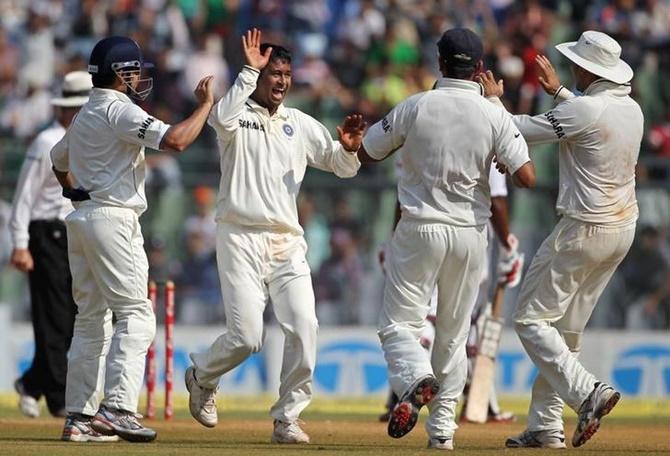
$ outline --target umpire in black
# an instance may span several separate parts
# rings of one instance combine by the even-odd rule
[[[53,172],[49,153],[52,147],[64,136],[65,132],[82,105],[86,103],[92,87],[91,77],[87,72],[77,71],[66,74],[63,82],[62,96],[51,100],[56,114],[54,122],[41,132],[29,146],[20,174],[13,202],[12,213],[9,226],[13,245],[11,264],[19,270],[28,273],[31,299],[31,312],[35,341],[35,352],[31,367],[15,382],[14,386],[20,397],[19,407],[26,416],[37,417],[40,411],[38,403],[40,397],[44,396],[50,413],[54,416],[65,416],[65,387],[67,367],[67,355],[72,337],[76,308],[72,295],[72,281],[68,262],[67,239],[64,218],[73,208],[69,200],[62,196],[62,189]]]

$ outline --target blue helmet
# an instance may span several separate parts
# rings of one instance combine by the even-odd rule
[[[115,75],[121,78],[134,97],[144,100],[152,90],[153,78],[140,79],[142,68],[153,68],[152,64],[144,62],[140,46],[130,38],[118,36],[112,36],[101,40],[95,45],[89,59],[88,72],[94,76],[98,75],[105,78]]]

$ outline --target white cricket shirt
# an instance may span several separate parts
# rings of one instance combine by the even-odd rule
[[[73,210],[71,202],[62,196],[62,188],[58,182],[52,170],[52,165],[49,153],[54,145],[62,138],[66,130],[55,120],[49,127],[41,132],[30,145],[27,151],[25,159],[22,165],[13,201],[11,217],[9,223],[13,247],[23,249],[28,248],[29,238],[29,225],[32,220],[43,220],[64,219],[67,214]]]
[[[498,172],[494,165],[490,167],[489,178],[490,194],[491,198],[498,197],[508,197],[508,191],[506,179],[506,175]],[[401,177],[403,168],[401,148],[396,152],[395,157],[396,159],[394,163],[395,167],[395,176],[398,181]]]
[[[298,222],[296,199],[308,165],[332,173],[340,177],[354,177],[361,166],[356,154],[346,152],[338,141],[334,140],[325,126],[301,111],[280,105],[274,115],[270,116],[268,110],[249,98],[255,89],[259,71],[245,65],[228,93],[215,105],[207,122],[216,130],[220,154],[221,176],[217,208],[217,222],[234,224],[259,229],[282,232],[304,233]]]
[[[362,142],[368,154],[375,159],[381,159],[402,146],[403,160],[403,171],[398,184],[398,196],[404,217],[427,223],[445,223],[458,226],[478,226],[486,224],[490,216],[491,196],[489,182],[490,167],[494,154],[512,174],[529,161],[527,145],[506,111],[482,98],[480,85],[471,81],[441,78],[435,89],[412,96],[398,105],[385,117],[369,129]]]
[[[566,90],[561,91],[561,98],[568,98],[546,113],[534,116],[522,115],[514,116],[514,122],[530,144],[538,143],[559,142],[559,192],[556,206],[558,213],[584,222],[624,227],[638,219],[638,209],[635,191],[635,168],[643,135],[643,114],[638,104],[629,96],[632,88],[604,80],[598,80],[591,84],[580,97],[576,97]]]
[[[148,114],[138,106],[124,93],[110,89],[93,88],[87,103],[83,106],[63,138],[51,151],[51,157],[55,168],[61,172],[69,171],[74,179],[75,186],[87,190],[92,200],[73,203],[75,207],[86,204],[121,207],[132,209],[139,215],[146,209],[145,184],[145,164],[144,147],[158,149],[162,138],[170,126]]]

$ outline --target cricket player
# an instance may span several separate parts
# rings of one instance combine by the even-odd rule
[[[147,442],[156,439],[156,432],[140,424],[136,415],[138,400],[143,381],[146,352],[155,334],[155,318],[147,293],[148,265],[138,218],[146,208],[144,148],[182,151],[197,138],[213,105],[212,77],[202,78],[195,91],[198,105],[190,117],[172,127],[157,119],[132,102],[131,97],[144,100],[151,90],[152,78],[142,78],[142,69],[146,67],[140,47],[133,40],[123,37],[109,37],[98,42],[91,53],[88,70],[92,74],[93,88],[89,101],[83,106],[62,140],[53,147],[51,154],[54,171],[63,188],[63,194],[73,201],[75,209],[66,219],[69,260],[77,312],[68,365],[65,406],[68,413],[62,436],[65,441],[106,441],[121,438],[131,441]],[[104,397],[99,401],[99,393],[104,391]],[[112,327],[112,313],[116,321]]]
[[[35,339],[35,354],[31,365],[13,385],[20,396],[19,407],[26,416],[39,417],[39,398],[44,395],[50,413],[54,416],[65,417],[65,390],[67,366],[67,355],[72,337],[76,308],[72,295],[72,280],[68,264],[66,227],[64,221],[65,216],[73,210],[72,203],[61,195],[61,187],[53,173],[49,154],[53,146],[63,137],[73,118],[87,100],[92,87],[91,77],[86,71],[74,71],[65,75],[62,85],[62,96],[50,100],[56,114],[53,123],[38,135],[29,147],[22,167],[14,197],[12,212],[9,224],[13,246],[10,263],[19,270],[28,273],[31,299],[31,316]]]
[[[598,430],[602,417],[610,412],[620,398],[620,393],[588,372],[578,360],[583,331],[602,292],[632,244],[638,212],[635,190],[635,169],[643,133],[643,115],[639,106],[630,96],[633,71],[620,57],[621,47],[614,39],[601,32],[585,31],[576,42],[561,43],[555,48],[571,61],[576,87],[584,95],[576,97],[561,85],[550,62],[543,56],[537,57],[542,87],[561,102],[554,108],[538,116],[514,115],[514,122],[529,144],[559,142],[559,192],[556,208],[561,217],[554,230],[539,248],[531,264],[519,295],[514,316],[515,328],[528,354],[540,372],[533,386],[527,428],[522,434],[507,440],[507,447],[565,448],[562,415],[564,402],[578,413],[578,422],[572,440],[573,447],[581,446]],[[488,95],[501,95],[503,87],[488,73],[480,77]]]
[[[461,421],[465,421],[465,405],[468,399],[468,388],[472,375],[474,360],[477,354],[479,334],[478,324],[481,317],[488,312],[489,288],[489,259],[493,257],[493,250],[491,242],[494,232],[500,243],[499,259],[496,267],[497,281],[512,289],[519,284],[523,268],[524,256],[518,252],[518,239],[509,231],[509,220],[507,196],[508,192],[505,175],[498,172],[495,167],[491,167],[489,174],[489,181],[491,200],[491,215],[488,236],[489,245],[483,270],[479,291],[470,321],[470,328],[467,341],[468,375],[464,392],[464,404],[462,408]],[[426,350],[431,350],[435,339],[435,320],[437,308],[437,290],[433,291],[430,302],[430,309],[426,320],[425,327],[420,336],[420,342]],[[489,400],[488,421],[500,423],[514,421],[515,417],[509,412],[501,411],[493,385]],[[387,411],[378,417],[380,421],[388,422],[392,411],[399,399],[392,390],[386,404]],[[396,165],[397,177],[402,174],[402,160],[397,160]],[[381,251],[380,256],[380,263],[384,270],[385,251]],[[400,211],[397,207],[394,229],[400,218]]]
[[[283,47],[261,43],[261,32],[254,28],[241,38],[246,63],[232,87],[213,109],[208,122],[216,130],[221,157],[221,176],[217,213],[217,261],[226,315],[226,330],[205,352],[190,354],[194,365],[187,369],[185,379],[190,395],[189,405],[192,416],[204,426],[213,427],[218,423],[215,398],[220,377],[260,350],[263,342],[263,313],[269,298],[285,338],[279,397],[270,412],[275,421],[271,441],[277,443],[309,443],[309,437],[300,427],[297,418],[312,398],[312,376],[315,364],[317,328],[314,297],[309,267],[305,259],[306,245],[298,222],[296,200],[307,165],[332,172],[341,177],[353,177],[361,166],[356,154],[360,145],[364,126],[361,116],[349,116],[337,129],[340,142],[334,141],[325,126],[299,110],[285,107],[283,101],[291,85],[291,53]]]
[[[392,437],[402,437],[415,426],[421,406],[429,404],[430,416],[426,426],[430,448],[452,450],[455,424],[455,407],[464,387],[467,373],[466,342],[471,315],[482,277],[487,245],[487,227],[491,203],[488,179],[491,164],[494,159],[506,166],[518,186],[534,186],[535,174],[525,142],[505,111],[487,102],[479,84],[472,80],[482,69],[483,46],[480,38],[469,29],[457,28],[446,31],[438,42],[439,64],[442,76],[435,89],[414,95],[402,102],[366,133],[359,155],[362,161],[381,160],[402,147],[404,169],[397,188],[402,214],[392,239],[378,332],[388,366],[391,387],[401,399],[390,415],[388,431]],[[429,309],[430,297],[436,285],[438,291],[435,344],[430,357],[418,341]]]
[[[482,320],[491,313],[490,297],[491,273],[491,262],[494,257],[494,248],[492,241],[496,242],[498,246],[498,261],[495,267],[494,281],[508,289],[516,287],[520,284],[525,256],[518,251],[519,241],[509,228],[508,191],[505,175],[500,173],[492,165],[489,178],[491,201],[491,215],[488,226],[488,239],[489,245],[485,258],[484,269],[475,306],[470,319],[470,326],[466,348],[468,359],[468,375],[463,393],[463,403],[461,417],[461,421],[467,421],[465,414],[475,362],[478,352],[482,324]],[[515,417],[512,413],[502,411],[498,402],[494,384],[492,383],[488,404],[487,422],[504,423],[514,421]]]

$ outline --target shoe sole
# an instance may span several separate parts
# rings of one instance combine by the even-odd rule
[[[419,382],[406,399],[402,400],[396,405],[391,413],[388,425],[388,435],[393,438],[401,438],[412,430],[415,426],[417,422],[420,408],[432,401],[439,391],[439,384],[434,377],[427,377]]]
[[[189,409],[190,413],[195,420],[201,424],[206,427],[211,428],[215,427],[218,423],[218,418],[214,421],[206,421],[199,417],[197,411],[194,412],[194,409],[191,403],[191,388],[189,382],[189,377],[193,376],[193,381],[195,384],[195,379],[193,375],[193,367],[190,367],[186,370],[184,379],[186,388],[189,394]]]
[[[80,443],[87,442],[101,443],[108,442],[115,442],[119,440],[119,437],[115,435],[111,436],[105,435],[98,437],[92,437],[85,434],[81,434],[63,433],[61,437],[61,441],[67,441]]]
[[[581,446],[591,439],[598,430],[600,426],[600,420],[605,416],[610,413],[612,409],[616,406],[621,397],[620,393],[615,391],[607,401],[604,406],[596,410],[593,417],[580,434],[575,433],[572,443],[573,447],[577,447]]]
[[[564,442],[556,443],[541,443],[537,445],[525,445],[512,439],[508,439],[505,443],[505,448],[535,448],[558,449],[563,449],[567,448]]]
[[[110,422],[102,419],[96,416],[91,422],[91,427],[97,432],[105,436],[117,436],[129,442],[138,443],[142,443],[151,442],[155,440],[157,436],[155,432],[152,434],[141,434],[127,431],[114,425]]]
[[[304,444],[310,444],[310,441],[290,441],[284,440],[277,438],[273,435],[271,439],[271,443],[276,444],[299,444],[297,445]]]
[[[433,443],[433,439],[428,439],[427,449],[444,450],[454,450],[453,441],[453,439],[449,439],[447,440],[443,443]]]

